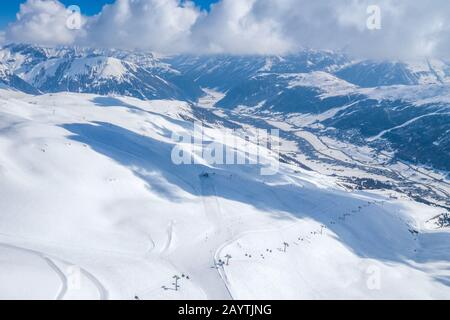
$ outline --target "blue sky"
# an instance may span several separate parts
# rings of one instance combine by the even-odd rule
[[[0,29],[2,29],[10,22],[14,21],[16,14],[19,10],[20,3],[26,2],[26,0],[2,0],[0,6]],[[58,0],[67,6],[72,5],[78,5],[82,9],[82,13],[86,15],[91,15],[99,13],[104,4],[112,3],[116,0]],[[208,9],[211,3],[217,2],[219,0],[193,0],[198,6],[204,9]]]

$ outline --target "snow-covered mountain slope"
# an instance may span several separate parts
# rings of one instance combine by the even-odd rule
[[[192,122],[199,114],[195,107],[180,101],[143,101],[132,98],[63,93],[34,96],[1,89],[0,94],[0,253],[0,298],[35,298],[144,299],[315,298],[449,298],[450,234],[444,229],[431,231],[424,222],[440,213],[439,209],[405,199],[391,199],[380,193],[348,192],[337,184],[335,179],[283,163],[276,175],[260,176],[261,165],[211,165],[199,158],[195,165],[176,165],[170,160],[175,143],[171,133],[193,133]],[[221,125],[213,111],[201,109],[207,140],[227,144]],[[179,275],[180,290],[173,290],[174,275]],[[276,161],[269,153],[264,163]]]
[[[176,56],[165,60],[176,69],[194,79],[203,87],[214,88],[223,92],[230,90],[260,73],[307,73],[317,71],[325,71],[351,83],[363,87],[371,87],[397,85],[440,84],[450,82],[450,63],[439,59],[427,59],[415,61],[393,61],[355,60],[343,54],[329,51],[304,50],[296,54],[284,56],[229,56],[225,55],[200,57],[196,56]]]
[[[141,52],[113,49],[105,49],[82,47],[65,46],[49,47],[26,44],[10,44],[0,48],[0,60],[14,72],[20,75],[22,75],[30,71],[30,69],[39,63],[52,59],[65,58],[76,58],[99,57],[114,58],[137,64],[146,69],[153,69],[176,73],[170,66],[160,61],[153,53],[147,52]]]
[[[115,94],[126,95],[144,99],[149,99],[161,97],[170,99],[183,98],[183,94],[179,88],[147,70],[137,66],[132,63],[114,58],[101,56],[96,56],[87,58],[71,58],[51,59],[36,65],[30,71],[23,75],[23,78],[44,92],[59,92],[63,91],[92,93],[103,94]]]
[[[187,76],[193,79],[202,87],[213,88],[225,92],[256,76],[261,73],[305,73],[315,71],[330,71],[335,70],[349,63],[352,61],[343,54],[326,51],[305,50],[296,54],[284,56],[233,56],[223,55],[201,56],[190,56],[182,55],[164,59],[176,69]]]
[[[360,94],[365,95],[373,99],[380,100],[390,100],[392,101],[399,100],[412,103],[418,106],[429,104],[435,104],[450,105],[450,84],[432,84],[430,85],[403,85],[387,86],[372,88],[361,88],[357,90]],[[338,91],[334,94],[340,95],[346,92]]]
[[[11,73],[8,68],[1,63],[0,64],[0,84],[1,84],[6,87],[27,93],[32,94],[39,94],[39,91],[25,81],[20,78],[14,74]]]
[[[204,93],[199,87],[151,53],[121,50],[69,47],[44,47],[21,44],[11,44],[0,49],[0,61],[12,72],[33,86],[44,92],[60,92],[64,91],[103,94],[119,94],[144,99],[152,99],[157,98],[195,100]]]
[[[434,84],[450,83],[450,64],[441,60],[433,59],[427,59],[423,61],[367,61],[360,61],[351,63],[338,70],[335,74],[339,77],[352,83],[364,87],[375,87],[380,86],[403,85]]]
[[[252,78],[248,81],[229,91],[224,98],[217,103],[218,106],[229,107],[234,107],[238,104],[254,106],[264,107],[280,111],[290,111],[301,110],[305,113],[304,106],[308,109],[327,109],[325,100],[331,97],[335,98],[339,96],[356,96],[360,94],[357,91],[358,87],[336,77],[329,73],[321,71],[315,71],[307,73],[262,73]],[[314,103],[308,99],[316,100]]]
[[[48,60],[49,58],[56,57],[62,53],[54,49],[25,44],[10,44],[0,48],[0,61],[12,72],[18,75],[20,75],[28,71],[35,65],[41,62]]]
[[[311,112],[316,113],[322,110],[326,110],[337,104],[334,100],[344,100],[340,103],[345,103],[350,100],[350,96],[354,94],[357,87],[326,72],[319,71],[307,73],[262,73],[253,77],[227,92],[223,99],[216,103],[217,107],[234,108],[240,105],[243,106],[262,108],[280,112],[301,112],[306,113]],[[330,106],[328,97],[334,98]],[[335,92],[342,92],[342,95],[336,95]],[[346,97],[344,93],[347,93],[349,97]]]

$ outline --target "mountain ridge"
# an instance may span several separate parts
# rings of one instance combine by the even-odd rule
[[[383,151],[395,151],[400,159],[420,164],[433,166],[437,169],[450,171],[450,147],[446,137],[450,129],[447,119],[450,102],[450,65],[443,60],[427,59],[420,61],[393,61],[355,60],[340,52],[308,50],[285,56],[247,56],[213,55],[205,56],[183,55],[161,57],[153,53],[126,50],[70,47],[44,47],[21,44],[11,44],[0,49],[0,61],[4,66],[3,84],[32,94],[64,92],[72,92],[127,96],[148,100],[157,99],[184,100],[195,105],[209,88],[221,92],[221,99],[213,103],[215,107],[231,109],[239,107],[254,108],[258,112],[270,112],[281,113],[288,117],[297,114],[317,118],[314,125],[351,141],[374,146]],[[431,127],[433,118],[439,118],[439,126]],[[325,119],[323,113],[334,114]]]

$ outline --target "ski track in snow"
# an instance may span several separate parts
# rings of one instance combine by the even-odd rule
[[[81,272],[94,284],[98,291],[100,300],[108,300],[109,294],[107,290],[99,279],[85,269],[81,268]]]
[[[173,234],[174,220],[171,220],[167,228],[167,240],[163,247],[162,252],[162,254],[167,254],[169,250],[172,243],[173,238]]]
[[[215,188],[212,180],[214,175],[209,174],[206,177],[202,176],[200,178],[200,182],[202,195],[202,199],[204,206],[205,214],[211,221],[215,226],[215,230],[214,234],[210,235],[210,238],[215,238],[215,242],[222,242],[227,239],[231,238],[231,231],[227,226],[225,235],[222,231],[222,228],[225,227],[226,223],[224,220],[225,217],[221,211],[220,206]],[[219,262],[215,255],[217,249],[212,248],[214,264],[217,270],[217,280],[221,282],[224,288],[229,299],[233,299],[232,295],[227,285],[227,281],[224,280],[219,270],[218,264]]]
[[[44,259],[51,268],[57,273],[61,280],[62,285],[61,286],[60,293],[59,291],[57,298],[56,296],[56,300],[63,300],[67,292],[68,288],[68,281],[66,276],[65,275],[56,265],[51,259],[47,257],[43,257]]]
[[[36,256],[45,261],[45,262],[53,272],[57,275],[61,282],[60,289],[56,297],[56,300],[62,300],[67,292],[68,287],[67,282],[67,278],[65,275],[53,261],[43,253],[33,250],[24,248],[9,244],[4,243],[0,243],[0,246],[11,249],[24,252],[29,253]]]
[[[61,282],[60,289],[55,298],[57,300],[63,300],[68,290],[68,280],[64,272],[57,266],[53,260],[55,258],[50,258],[44,253],[34,250],[17,246],[15,245],[4,243],[0,243],[0,246],[7,248],[29,253],[38,257],[45,261],[45,262],[53,272],[57,275]],[[80,272],[93,283],[97,290],[99,295],[100,300],[108,300],[108,292],[104,286],[93,274],[89,272],[85,269],[80,267]],[[74,264],[60,259],[56,259],[65,264],[70,265],[74,265]]]

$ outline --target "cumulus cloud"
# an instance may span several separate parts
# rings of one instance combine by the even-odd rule
[[[349,0],[347,6],[336,7],[335,16],[336,24],[330,33],[330,37],[319,37],[319,42],[328,43],[331,48],[342,47],[357,55],[372,57],[401,58],[411,58],[429,56],[448,57],[450,53],[450,46],[448,41],[450,34],[449,24],[450,12],[450,2],[445,0],[435,0],[431,2],[416,0],[383,0],[373,1]],[[377,4],[381,11],[381,30],[368,30],[365,26],[367,17],[366,10],[369,4]]]
[[[7,40],[12,41],[35,43],[47,45],[64,44],[69,44],[73,43],[79,34],[79,30],[73,30],[67,27],[68,20],[71,16],[71,12],[64,7],[58,0],[29,0],[25,3],[21,4],[19,13],[17,15],[17,19],[14,23],[10,24],[6,30],[5,36]]]
[[[101,13],[92,19],[87,26],[88,32],[87,42],[94,42],[104,46],[140,48],[155,50],[163,52],[178,52],[187,50],[189,46],[189,39],[191,35],[191,29],[198,19],[200,12],[192,2],[186,1],[181,4],[178,0],[117,0],[114,4],[105,6]]]
[[[264,7],[267,0],[263,1],[255,0],[224,0],[212,7],[210,14],[201,15],[192,29],[191,41],[193,50],[197,49],[209,52],[219,53],[223,52],[241,54],[250,54],[254,53],[267,54],[277,54],[291,51],[295,48],[295,44],[286,36],[283,22],[278,14],[273,15],[270,7]]]
[[[67,10],[56,0],[29,0],[21,8],[17,20],[5,31],[8,40],[49,44],[64,44],[73,43],[94,46],[138,48],[170,53],[186,52],[203,53],[260,54],[281,54],[295,51],[305,47],[320,49],[341,49],[360,57],[399,58],[411,58],[421,56],[450,56],[450,2],[446,0],[434,0],[431,4],[421,0],[314,0],[221,0],[208,11],[202,11],[189,0],[116,0],[113,4],[105,6],[98,15],[84,19],[83,30],[74,31],[66,28]],[[378,5],[381,11],[381,29],[369,30],[366,25],[368,17],[367,9],[369,5]]]

